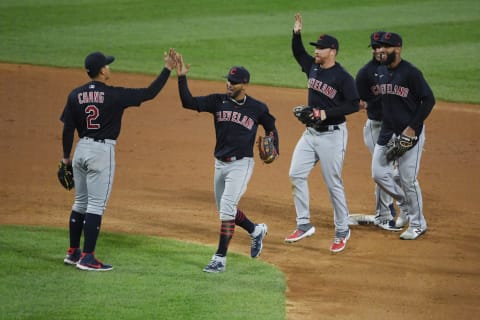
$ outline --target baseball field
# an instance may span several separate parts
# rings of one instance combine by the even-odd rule
[[[5,1],[0,2],[0,168],[0,319],[140,319],[470,319],[479,314],[480,280],[480,226],[476,201],[480,188],[480,147],[478,143],[480,112],[480,4],[476,1],[276,1],[272,2],[178,1],[175,5],[165,1]],[[435,93],[437,103],[426,123],[426,141],[419,178],[424,198],[424,211],[429,227],[427,234],[414,241],[401,241],[398,234],[370,226],[354,226],[345,252],[333,256],[328,250],[333,234],[333,213],[319,168],[309,176],[313,224],[318,228],[315,236],[289,246],[282,241],[295,227],[295,214],[288,177],[291,153],[304,128],[291,115],[292,106],[306,102],[305,80],[289,50],[294,12],[302,12],[304,41],[316,39],[321,32],[331,33],[340,39],[339,61],[353,76],[369,59],[368,38],[371,32],[380,29],[401,33],[404,41],[403,57],[420,68]],[[56,166],[62,155],[60,114],[71,89],[88,81],[82,61],[89,52],[99,50],[115,56],[110,85],[146,87],[163,66],[163,52],[174,46],[191,65],[190,89],[196,96],[226,90],[222,77],[231,65],[245,65],[252,75],[248,93],[267,103],[276,117],[281,143],[281,156],[272,165],[263,165],[258,159],[250,185],[239,206],[256,221],[270,225],[263,253],[257,261],[249,258],[249,237],[238,228],[231,245],[226,273],[214,275],[201,272],[217,245],[218,220],[213,195],[213,164],[214,130],[209,116],[190,112],[181,108],[175,73],[157,98],[126,112],[116,151],[117,172],[97,247],[98,257],[116,268],[110,273],[87,273],[63,265],[62,260],[68,245],[68,218],[74,194],[63,190],[56,178]],[[363,143],[362,130],[367,114],[363,110],[348,117],[349,140],[343,176],[350,213],[374,214],[374,187],[370,174],[370,155]]]

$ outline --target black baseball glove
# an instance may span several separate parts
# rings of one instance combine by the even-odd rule
[[[74,182],[73,169],[71,163],[67,164],[65,164],[61,159],[58,166],[58,178],[60,183],[65,189],[70,190],[75,187],[74,186]]]
[[[317,128],[321,125],[322,121],[320,115],[320,109],[315,108],[310,106],[300,105],[299,106],[295,106],[292,111],[294,115],[300,122],[304,124],[308,127]]]
[[[387,144],[387,148],[385,152],[386,158],[388,162],[394,161],[402,156],[416,144],[417,137],[411,137],[401,134]]]

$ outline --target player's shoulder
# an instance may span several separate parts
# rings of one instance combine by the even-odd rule
[[[400,68],[404,70],[404,72],[410,75],[417,76],[415,75],[423,76],[422,72],[421,71],[417,66],[410,62],[406,60],[402,59],[402,60],[399,65]]]
[[[354,81],[354,79],[353,77],[340,63],[336,62],[334,67],[333,67],[335,71],[335,74],[338,76],[339,80],[350,80]]]
[[[251,107],[260,108],[258,109],[264,110],[268,110],[268,107],[266,103],[255,98],[249,95],[248,96],[248,105]]]
[[[261,105],[265,105],[267,104],[262,101],[250,95],[247,95],[248,97],[251,101],[253,103]]]
[[[409,61],[402,59],[399,64],[402,68],[411,70],[420,71],[419,68],[415,67],[417,66],[415,65]]]
[[[359,75],[368,75],[372,73],[377,69],[379,64],[374,61],[373,59],[371,60],[360,68],[357,73],[357,77]]]

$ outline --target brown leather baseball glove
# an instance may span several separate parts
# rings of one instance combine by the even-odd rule
[[[258,149],[259,151],[259,155],[262,161],[267,164],[271,163],[277,158],[278,154],[274,144],[274,138],[272,133],[270,136],[259,136],[257,142]]]

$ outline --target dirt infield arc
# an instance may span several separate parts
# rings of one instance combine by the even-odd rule
[[[258,159],[252,180],[239,206],[256,221],[268,223],[269,232],[261,259],[277,266],[287,275],[287,319],[472,319],[480,314],[478,300],[480,296],[480,222],[477,200],[480,194],[479,161],[480,106],[438,103],[427,121],[425,150],[419,177],[424,197],[424,210],[429,226],[428,234],[415,241],[400,241],[399,234],[365,226],[352,227],[352,236],[344,253],[332,256],[328,249],[333,233],[332,211],[319,167],[310,176],[310,187],[313,221],[318,232],[312,237],[292,245],[284,244],[283,239],[295,226],[295,217],[288,176],[291,153],[303,128],[291,115],[292,106],[306,102],[306,90],[265,87],[250,85],[248,93],[266,102],[277,119],[281,146],[279,159],[271,165],[264,165]],[[111,199],[104,218],[103,230],[169,237],[211,245],[216,245],[218,224],[212,191],[214,133],[210,116],[182,109],[178,96],[176,78],[172,77],[156,99],[145,104],[139,109],[130,108],[126,113],[117,147],[117,172]],[[61,189],[56,179],[56,163],[61,157],[61,124],[58,119],[70,89],[88,80],[83,71],[22,65],[0,64],[0,151],[0,224],[47,225],[65,227],[73,195]],[[348,117],[349,139],[343,175],[349,208],[352,213],[373,213],[374,204],[373,185],[370,175],[370,154],[363,144],[362,129],[367,115],[362,111]],[[153,76],[114,73],[113,69],[111,85],[142,87],[149,84]],[[190,88],[195,95],[225,91],[223,82],[191,81]],[[246,234],[238,232],[232,242],[231,250],[248,254]]]

